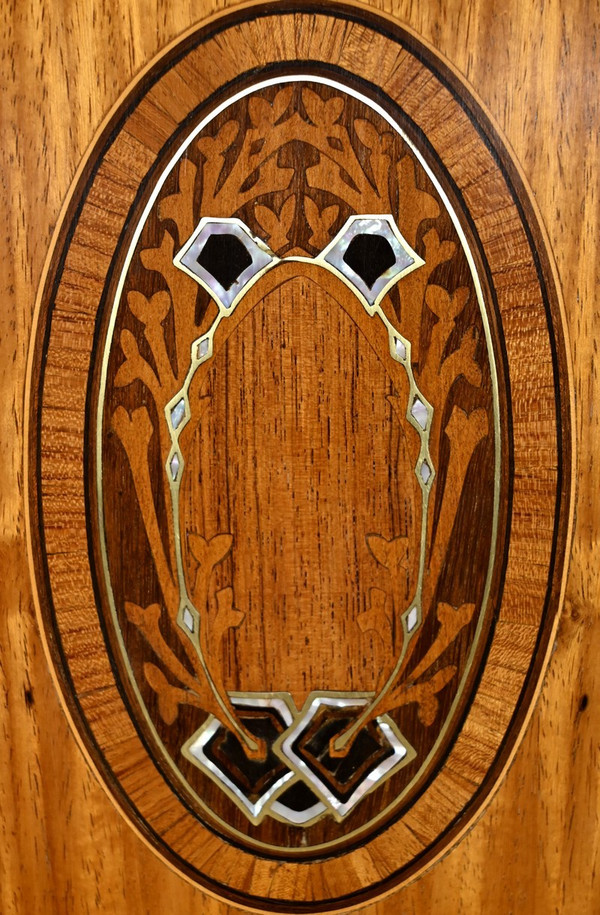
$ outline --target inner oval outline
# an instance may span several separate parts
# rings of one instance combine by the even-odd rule
[[[116,320],[127,272],[147,218],[166,180],[188,147],[206,126],[224,110],[242,98],[268,87],[285,83],[319,83],[355,97],[386,120],[407,145],[429,177],[449,214],[468,262],[476,294],[486,341],[487,356],[490,368],[494,425],[494,505],[488,571],[478,622],[466,665],[452,705],[447,715],[434,747],[411,782],[389,807],[382,811],[354,832],[346,834],[341,839],[326,843],[322,848],[331,849],[356,835],[372,830],[376,823],[386,816],[401,803],[402,799],[420,778],[451,724],[474,658],[487,608],[496,549],[500,482],[501,443],[498,381],[490,326],[475,262],[459,219],[441,185],[429,167],[423,156],[391,116],[372,100],[340,82],[325,77],[304,73],[299,75],[288,75],[259,82],[248,87],[222,103],[197,125],[174,155],[156,183],[133,234],[119,279],[112,307],[102,360],[100,387],[96,423],[96,489],[100,539],[104,576],[115,634],[119,642],[122,657],[127,667],[131,684],[141,709],[145,711],[145,704],[130,666],[115,608],[108,565],[108,558],[104,532],[102,433],[108,359],[112,348]],[[219,820],[218,816],[193,790],[175,764],[170,754],[164,746],[147,713],[146,719],[154,738],[170,768],[210,818]],[[258,847],[277,848],[254,840],[243,834],[239,834],[245,841]],[[222,824],[226,833],[231,834],[237,832],[224,820]],[[321,846],[310,846],[310,851],[318,851]]]

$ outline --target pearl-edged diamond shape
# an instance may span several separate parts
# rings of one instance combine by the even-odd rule
[[[324,250],[318,259],[324,261],[345,277],[362,295],[370,307],[374,307],[399,280],[425,263],[404,238],[390,214],[372,216],[351,216],[334,239]],[[370,285],[346,262],[345,256],[351,244],[360,235],[369,235],[381,237],[389,244],[395,258],[394,264],[388,268]]]
[[[364,697],[342,697],[338,695],[312,694],[294,725],[285,732],[274,747],[274,751],[296,771],[313,791],[329,808],[337,820],[341,821],[362,799],[366,795],[397,770],[415,757],[415,751],[402,737],[392,719],[387,714],[377,718],[376,723],[393,752],[375,768],[368,772],[349,797],[343,801],[336,797],[329,786],[316,773],[298,753],[294,746],[323,706],[335,709],[365,706],[371,699]]]

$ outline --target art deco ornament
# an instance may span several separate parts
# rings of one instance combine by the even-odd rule
[[[557,614],[568,531],[569,413],[559,309],[543,239],[518,173],[480,107],[451,70],[409,33],[356,9],[277,6],[237,12],[191,33],[159,59],[113,112],[73,190],[41,292],[31,379],[30,472],[32,546],[37,563],[40,615],[58,682],[81,742],[128,818],[175,867],[221,897],[275,911],[341,908],[372,897],[419,872],[461,834],[500,778],[524,724],[547,656]]]

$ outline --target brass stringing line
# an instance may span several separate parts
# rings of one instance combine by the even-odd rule
[[[402,271],[381,290],[373,305],[368,302],[360,290],[353,285],[348,278],[325,259],[329,251],[333,249],[355,217],[351,217],[342,228],[336,237],[315,260],[329,269],[346,283],[357,296],[370,316],[378,315],[388,331],[391,357],[403,366],[409,379],[409,395],[405,417],[416,430],[421,440],[421,448],[415,471],[422,493],[421,534],[418,581],[415,595],[402,615],[403,641],[399,656],[390,675],[381,690],[348,730],[338,737],[335,743],[336,749],[342,750],[367,720],[372,710],[385,696],[391,688],[399,672],[411,640],[420,628],[422,621],[422,591],[425,567],[429,495],[436,475],[429,451],[429,436],[433,414],[433,407],[418,388],[412,368],[411,355],[411,342],[396,330],[381,308],[380,303],[392,288],[405,276],[425,263],[400,234],[401,242],[413,258],[413,263]],[[427,421],[424,430],[412,414],[411,407],[417,395],[427,410]],[[417,621],[409,632],[408,626],[408,616],[414,608],[417,612]],[[423,479],[421,469],[425,461],[431,471],[426,483]],[[386,219],[393,229],[398,229],[392,214],[385,214],[379,218]],[[398,354],[395,344],[396,338],[403,343],[405,354],[403,358]],[[377,216],[360,216],[365,219],[377,219]]]
[[[191,418],[189,402],[189,387],[199,365],[211,358],[214,334],[225,314],[220,310],[207,335],[200,338],[192,344],[190,364],[183,387],[167,404],[164,409],[172,445],[167,459],[166,468],[171,496],[175,535],[175,549],[180,599],[177,624],[193,644],[210,688],[230,725],[240,738],[253,750],[258,749],[258,744],[244,732],[226,705],[210,673],[199,638],[200,615],[188,595],[183,567],[181,536],[179,521],[179,500],[180,486],[185,464],[185,459],[178,445],[179,436]],[[175,429],[172,423],[171,410],[183,400],[185,407],[185,414]],[[200,342],[208,337],[208,352],[201,357],[196,356]],[[191,613],[194,623],[192,633],[184,621],[184,616],[186,609]],[[176,455],[180,464],[174,481],[170,463]]]
[[[421,449],[415,472],[422,491],[420,554],[419,559],[419,571],[416,592],[406,611],[402,614],[403,642],[401,650],[393,670],[380,691],[347,731],[338,738],[335,745],[338,750],[342,749],[360,729],[372,710],[382,700],[392,687],[400,670],[410,643],[422,625],[422,592],[425,569],[429,498],[436,472],[429,451],[429,435],[433,413],[433,407],[422,395],[415,381],[411,363],[411,343],[396,330],[377,304],[376,312],[388,330],[391,355],[404,366],[410,382],[410,389],[406,417],[419,434],[421,441]],[[424,430],[411,413],[411,406],[416,394],[427,409],[427,424]],[[395,347],[395,339],[401,340],[405,347],[406,356],[403,360],[397,353]],[[408,631],[408,617],[414,607],[417,611],[417,621],[412,629]],[[421,468],[426,460],[431,472],[426,484],[421,475]]]
[[[246,743],[251,743],[229,711],[215,686],[207,666],[198,635],[201,624],[200,614],[189,597],[184,577],[179,514],[179,491],[186,461],[178,446],[179,435],[190,419],[189,388],[197,369],[212,357],[214,336],[221,320],[231,315],[249,288],[277,264],[284,262],[318,264],[343,281],[359,300],[370,317],[378,316],[388,331],[391,357],[401,364],[409,380],[409,393],[405,417],[419,435],[421,444],[419,456],[414,470],[422,493],[419,569],[415,593],[401,617],[403,633],[402,646],[392,672],[381,690],[364,710],[349,729],[337,739],[336,748],[340,750],[347,745],[367,720],[372,710],[384,697],[391,688],[400,670],[410,642],[419,630],[422,623],[422,593],[426,555],[429,495],[435,478],[435,471],[429,450],[429,436],[434,409],[418,388],[411,365],[411,343],[390,323],[379,304],[391,288],[411,271],[425,264],[401,235],[402,243],[414,259],[412,264],[394,276],[371,305],[358,288],[340,271],[326,259],[328,252],[334,249],[356,217],[351,217],[328,246],[315,258],[299,257],[279,258],[271,251],[273,260],[254,276],[239,292],[229,308],[225,309],[217,294],[208,284],[185,268],[180,261],[180,251],[174,257],[173,264],[191,276],[209,293],[219,310],[217,317],[207,332],[192,343],[190,366],[183,386],[166,405],[164,411],[172,443],[165,467],[171,495],[174,526],[176,533],[175,545],[180,595],[180,605],[177,620],[179,627],[193,643],[212,691],[227,719]],[[427,410],[427,421],[424,429],[412,414],[411,408],[417,396]],[[184,416],[174,429],[171,411],[183,400],[185,407]],[[389,213],[379,217],[362,213],[359,219],[384,219],[395,226],[395,221]],[[174,481],[170,463],[176,453],[180,468]],[[192,614],[194,621],[193,631],[183,622],[186,609]],[[421,469],[425,461],[431,471],[427,481],[423,480]],[[224,218],[217,221],[221,224],[239,225],[239,219]],[[417,615],[415,624],[408,630],[408,616],[415,609]],[[207,353],[198,357],[200,343],[208,341]],[[398,354],[395,344],[398,339],[404,346],[404,358]],[[189,244],[185,241],[182,250]]]
[[[172,445],[165,466],[171,498],[175,537],[175,551],[180,600],[176,623],[193,644],[210,688],[232,729],[251,750],[258,750],[258,743],[244,731],[227,706],[213,679],[207,664],[199,637],[201,622],[200,614],[189,596],[185,580],[181,540],[179,504],[180,486],[185,466],[185,458],[179,446],[179,436],[191,418],[189,399],[189,389],[197,369],[212,357],[214,336],[221,321],[232,314],[240,300],[259,278],[280,261],[269,250],[274,260],[249,280],[233,300],[229,308],[225,307],[213,289],[197,275],[191,273],[179,260],[180,250],[172,260],[175,266],[191,277],[205,289],[218,307],[218,314],[208,331],[192,342],[189,368],[182,388],[165,405],[164,412]],[[175,427],[173,423],[172,412],[182,401],[184,405],[184,414]],[[186,611],[191,615],[194,622],[192,632],[184,621]],[[219,223],[230,223],[238,228],[240,221],[233,218],[218,220]],[[174,456],[178,461],[178,468],[174,479],[172,464]],[[200,356],[200,345],[207,343],[207,351]],[[218,222],[213,218],[207,222]],[[260,242],[264,248],[269,247]],[[187,241],[182,250],[187,247]]]
[[[149,714],[128,657],[116,607],[109,567],[104,522],[102,455],[103,451],[102,430],[108,366],[117,317],[128,270],[144,226],[160,192],[170,173],[193,140],[220,113],[247,95],[275,85],[287,83],[314,83],[331,87],[344,95],[356,98],[384,119],[406,144],[433,184],[450,217],[468,263],[475,290],[486,341],[486,346],[490,367],[493,405],[495,470],[492,532],[487,574],[478,621],[461,680],[450,708],[435,743],[419,769],[397,797],[369,821],[370,827],[380,823],[414,787],[444,739],[457,708],[474,659],[490,594],[498,530],[501,471],[500,406],[497,373],[490,325],[477,268],[461,223],[446,193],[421,152],[389,113],[377,103],[344,84],[318,74],[303,73],[279,76],[253,84],[220,104],[195,127],[172,157],[159,178],[135,228],[117,285],[111,311],[102,361],[96,425],[97,462],[96,471],[97,505],[101,559],[111,616],[124,665],[144,719],[173,776],[183,785],[197,804],[226,829],[239,838],[247,841],[249,837],[229,824],[208,806],[183,775],[165,746]],[[313,851],[325,851],[363,834],[364,826],[349,831],[342,839],[311,845]],[[279,847],[255,838],[252,842],[257,848],[270,850]]]

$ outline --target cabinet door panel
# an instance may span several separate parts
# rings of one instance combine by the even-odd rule
[[[9,258],[5,258],[0,367],[3,427],[1,448],[7,470],[1,485],[3,586],[2,641],[2,682],[6,698],[2,711],[2,910],[9,912],[158,912],[176,907],[221,914],[234,909],[192,886],[151,851],[141,823],[136,834],[120,816],[94,774],[92,761],[77,745],[55,691],[35,619],[24,530],[25,488],[23,469],[26,367],[35,296],[53,229],[78,166],[100,122],[120,94],[150,59],[197,20],[199,8],[183,2],[163,7],[108,2],[76,10],[61,4],[7,6],[2,14],[5,82],[2,165]],[[596,608],[597,565],[594,554],[597,526],[596,418],[594,413],[595,255],[593,236],[599,225],[594,175],[597,164],[597,56],[593,5],[583,3],[567,20],[557,4],[540,10],[533,5],[447,2],[424,8],[397,2],[393,15],[437,48],[470,82],[509,141],[532,188],[554,250],[573,353],[580,461],[577,519],[565,605],[552,658],[524,740],[506,776],[483,815],[450,854],[397,894],[362,908],[365,913],[419,912],[594,911],[599,891],[594,882],[597,854],[597,676],[593,662],[600,628]],[[201,12],[206,17],[214,11],[207,2]]]

